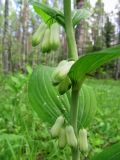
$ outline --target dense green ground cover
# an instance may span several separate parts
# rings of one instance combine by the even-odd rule
[[[29,76],[29,74],[26,76],[19,73],[14,76],[1,76],[0,79],[0,159],[5,160],[51,160],[55,159],[62,160],[68,160],[70,150],[66,146],[65,151],[57,150],[57,143],[55,140],[51,140],[49,133],[49,129],[43,124],[32,110],[28,100],[27,87]],[[93,87],[96,93],[97,100],[98,104],[98,108],[96,116],[91,126],[88,130],[89,134],[88,133],[90,145],[90,156],[96,152],[100,152],[104,148],[119,141],[120,141],[120,108],[120,81],[106,80],[98,80],[90,79],[85,82]]]

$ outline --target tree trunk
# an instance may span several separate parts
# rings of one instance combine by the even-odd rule
[[[2,49],[2,37],[1,39],[2,35],[2,22],[0,22],[0,46]],[[1,73],[2,63],[2,54],[0,54],[0,71]],[[0,17],[2,17],[2,4],[1,0],[0,1]],[[0,53],[2,51],[0,48]]]
[[[82,54],[82,50],[83,38],[83,31],[82,24],[79,24],[76,29],[75,36],[77,45],[78,55],[81,55]],[[84,0],[77,0],[76,3],[77,9],[81,9],[82,8],[84,4]]]
[[[27,0],[24,0],[23,5],[22,20],[22,31],[23,29],[22,36],[22,40],[21,44],[22,42],[21,53],[21,69],[23,69],[24,71],[25,67],[26,62],[27,64],[28,54],[28,38],[27,40],[28,36],[28,17],[29,15],[28,2]]]
[[[22,43],[21,45],[22,39],[22,30],[21,32],[22,26],[22,4],[20,3],[18,3],[19,9],[18,17],[16,27],[16,39],[18,44],[17,45],[17,51],[16,49],[18,56],[17,65],[15,62],[13,69],[14,72],[14,69],[20,69],[21,67],[21,62],[22,58],[21,53],[22,48],[21,50],[22,46]]]
[[[119,79],[120,69],[120,59],[116,59],[118,60],[115,60],[114,67],[114,79],[117,80]]]
[[[9,62],[10,64],[9,59],[9,0],[5,0],[5,4],[4,17],[4,24],[3,39],[3,48],[2,52],[3,50],[2,56],[3,70],[3,71],[5,74],[9,72]]]
[[[120,44],[120,10],[118,13],[118,29],[119,27],[118,32],[118,44]]]
[[[119,79],[120,69],[120,58],[116,60],[115,65],[115,70],[114,77],[117,81]],[[119,27],[118,32],[118,44],[120,44],[120,10],[118,13],[118,23],[117,21],[118,25],[118,29]]]

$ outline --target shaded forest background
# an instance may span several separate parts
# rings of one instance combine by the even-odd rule
[[[65,34],[61,27],[60,32],[61,46],[57,52],[53,52],[49,54],[42,54],[39,46],[34,48],[31,43],[32,35],[37,29],[41,22],[40,18],[34,11],[28,0],[0,0],[0,59],[0,72],[5,74],[18,71],[25,72],[27,65],[34,66],[41,63],[49,65],[54,66],[61,60],[67,58],[67,48]],[[107,47],[107,48],[120,43],[120,0],[118,0],[114,12],[109,13],[109,14],[105,12],[104,5],[104,0],[96,0],[95,7],[92,7],[89,0],[76,0],[75,8],[79,9],[83,7],[87,7],[91,11],[92,15],[90,18],[85,21],[82,21],[76,29],[76,34],[75,32],[77,46],[79,55],[80,56],[84,54],[88,54],[91,52],[100,50]],[[112,78],[116,79],[120,78],[120,59],[116,59],[118,60],[113,61],[107,65],[102,66],[94,75],[98,78]],[[45,3],[52,6],[57,7],[62,10],[62,1],[58,0],[39,0],[39,2],[43,1]]]

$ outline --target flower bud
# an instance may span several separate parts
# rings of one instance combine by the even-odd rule
[[[88,151],[88,147],[87,134],[87,130],[85,129],[80,129],[79,131],[79,135],[78,140],[79,146],[81,151],[86,152]]]
[[[75,135],[73,127],[70,125],[71,126],[67,126],[66,129],[66,136],[68,145],[72,147],[77,147],[77,139]]]
[[[44,35],[42,43],[41,48],[42,53],[47,53],[45,52],[49,53],[51,51],[50,40],[50,30],[51,29],[47,28],[44,34]]]
[[[44,36],[45,31],[47,27],[48,26],[44,23],[41,23],[40,25],[34,34],[33,33],[32,40],[32,44],[34,47],[38,45],[42,40]]]
[[[52,136],[53,137],[55,137],[59,136],[60,130],[61,129],[63,124],[64,124],[64,117],[63,116],[59,116],[56,120],[54,125],[52,127],[50,131]]]
[[[58,65],[58,67],[57,68],[64,65],[69,61],[66,60],[62,60]]]
[[[52,78],[53,84],[57,84],[56,85],[60,83],[67,75],[70,69],[74,62],[75,61],[71,61],[67,62],[67,60],[65,64],[65,61],[61,61],[63,62],[60,62],[58,66],[55,70],[52,75]]]
[[[60,44],[59,30],[59,25],[57,23],[53,23],[55,24],[52,24],[50,28],[51,32],[50,37],[50,41],[51,49],[53,50],[57,50],[59,48]]]
[[[64,148],[66,144],[66,133],[64,128],[61,128],[60,130],[59,137],[58,144],[60,148]]]
[[[71,67],[74,63],[74,61],[70,61],[65,64],[61,66],[60,65],[58,76],[61,80],[65,78],[67,75]]]

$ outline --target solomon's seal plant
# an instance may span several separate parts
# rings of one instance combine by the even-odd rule
[[[88,151],[88,147],[87,134],[87,130],[85,129],[80,129],[79,132],[78,141],[80,150],[84,152],[87,152]]]
[[[51,131],[52,136],[55,137],[59,136],[59,134],[64,122],[64,118],[61,116],[56,119],[58,120],[56,120],[54,125],[52,126]]]
[[[52,79],[53,85],[61,84],[59,83],[66,78],[67,77],[69,77],[67,75],[70,69],[74,62],[75,61],[69,61],[69,62],[65,60],[64,60],[60,62],[54,71],[52,75]]]
[[[74,128],[70,125],[71,126],[66,126],[66,136],[68,145],[74,148],[77,148],[77,140],[74,130]]]
[[[40,25],[34,34],[32,38],[32,44],[34,47],[40,44],[41,45],[41,49],[42,53],[46,53],[46,52],[48,53],[52,51],[56,51],[59,48],[60,44],[59,31],[59,27],[57,23],[51,24],[50,26],[44,23],[41,23]]]
[[[87,138],[87,129],[89,133],[89,127],[95,115],[96,111],[96,100],[94,90],[89,86],[83,83],[84,81],[89,74],[94,71],[102,65],[111,60],[120,56],[120,45],[115,46],[111,48],[78,57],[78,55],[75,38],[75,27],[79,24],[81,20],[88,18],[90,16],[90,12],[84,8],[79,10],[75,10],[72,15],[71,10],[71,0],[63,0],[63,12],[55,8],[52,8],[42,3],[38,3],[33,1],[31,2],[36,13],[40,16],[43,21],[33,36],[33,46],[40,45],[42,53],[49,53],[53,50],[57,50],[60,45],[59,32],[59,25],[63,27],[64,31],[65,31],[68,49],[68,56],[71,61],[65,60],[61,61],[56,68],[51,67],[43,65],[38,66],[33,72],[29,82],[29,98],[33,108],[41,119],[45,122],[48,123],[51,128],[50,132],[52,136],[51,137],[58,139],[58,146],[63,150],[67,144],[71,149],[71,154],[72,160],[80,160],[81,154],[85,152],[89,152],[89,141]],[[98,154],[93,157],[92,160],[116,160],[120,159],[119,148],[120,150],[120,143],[118,143]]]
[[[59,135],[59,137],[58,144],[60,148],[64,148],[66,144],[66,135],[65,128],[61,128]]]
[[[59,94],[62,95],[70,89],[72,85],[71,81],[68,75],[67,75],[71,67],[74,63],[74,61],[68,61],[64,60],[62,61],[61,61],[53,72],[52,77],[52,81],[53,85],[57,86],[58,88]]]
[[[40,44],[43,39],[43,37],[45,33],[47,26],[45,23],[41,23],[37,30],[32,37],[32,44],[34,47]]]

